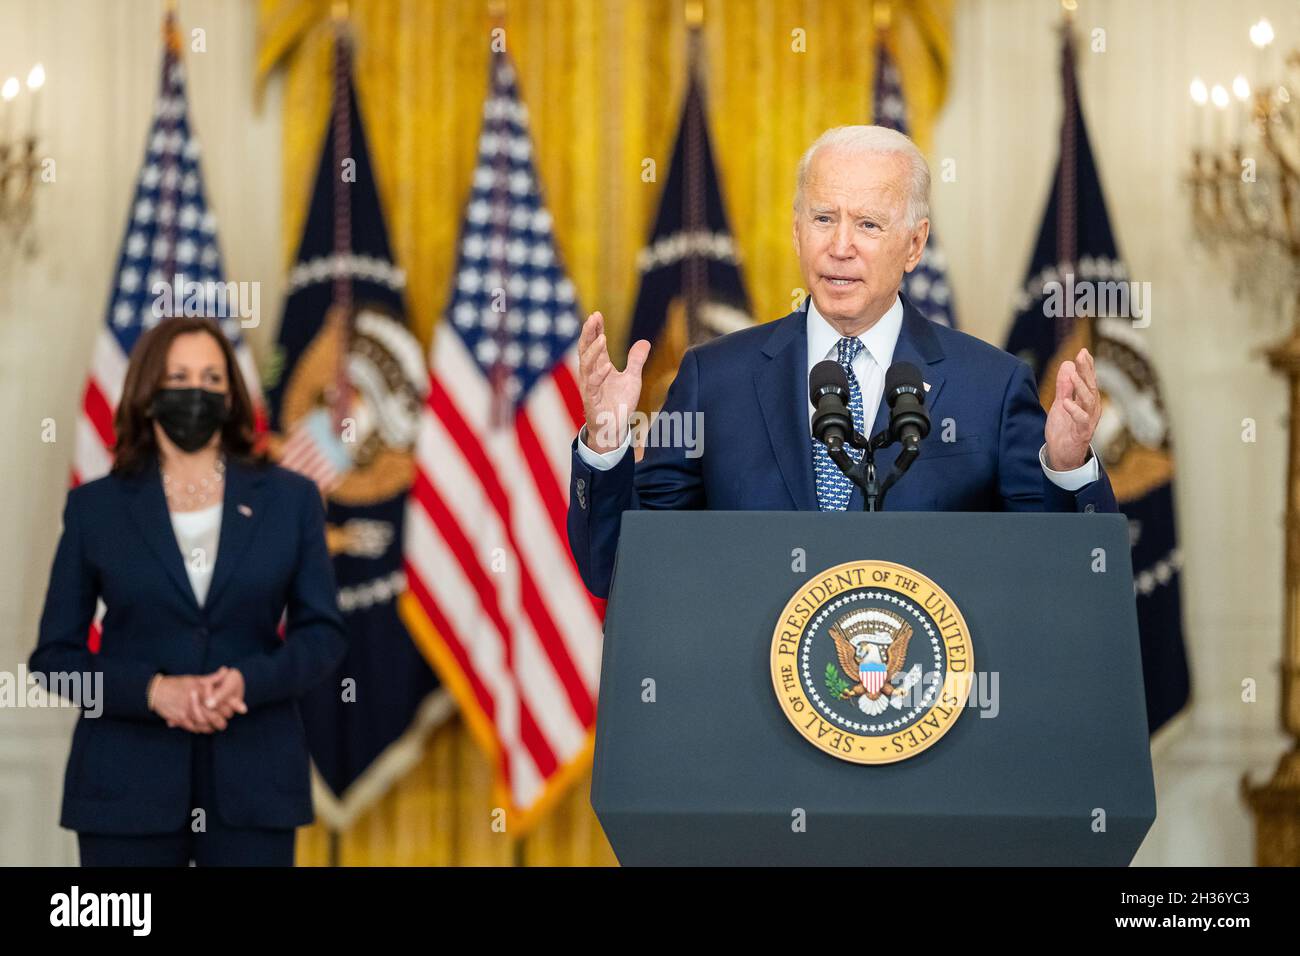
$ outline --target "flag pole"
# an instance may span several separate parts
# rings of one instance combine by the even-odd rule
[[[492,420],[500,427],[505,427],[509,424],[515,410],[505,391],[506,368],[499,360],[494,363],[490,377],[493,394],[493,405]],[[516,836],[512,830],[507,830],[510,843],[510,867],[523,868],[527,866],[526,848],[527,834]],[[507,10],[506,0],[488,0],[487,9],[493,29],[505,31]],[[503,277],[508,266],[503,258],[493,263]],[[506,327],[503,321],[497,331],[498,340],[504,341],[507,335]],[[505,229],[501,228],[501,247],[505,246]]]
[[[345,0],[334,0],[330,11],[334,35],[333,92],[331,117],[334,145],[333,195],[334,201],[334,248],[335,272],[328,318],[337,328],[337,366],[335,380],[335,394],[331,403],[332,416],[336,427],[340,427],[351,406],[350,385],[347,372],[347,360],[351,342],[353,302],[352,263],[353,239],[351,187],[342,174],[346,162],[352,161],[350,87],[352,72],[352,50],[349,26],[349,3]]]
[[[176,77],[174,66],[179,63],[181,57],[177,7],[177,0],[167,0],[163,21],[164,60],[169,66],[165,68],[160,95],[165,98]],[[179,175],[169,176],[170,172],[179,172],[179,157],[170,150],[164,150],[160,164],[162,168],[160,199],[175,207],[178,203],[180,190]],[[161,234],[165,239],[166,252],[162,272],[165,279],[169,284],[176,284],[176,249],[179,239],[179,219],[174,214],[168,222],[161,224]],[[175,116],[169,113],[163,118],[163,130],[169,137],[176,133]],[[183,308],[177,300],[179,296],[173,295],[171,302],[170,318],[183,314]]]
[[[682,202],[682,222],[684,231],[689,235],[699,232],[707,226],[707,200],[704,190],[703,158],[701,154],[703,133],[695,119],[703,121],[704,111],[702,101],[699,110],[691,111],[689,101],[692,96],[703,97],[704,57],[703,44],[704,6],[702,0],[686,0],[684,12],[687,29],[687,99],[683,107],[685,119],[683,129],[685,137]],[[682,285],[686,308],[687,344],[697,340],[700,319],[699,312],[708,292],[708,265],[698,252],[688,252],[682,262]]]
[[[340,271],[334,282],[330,311],[337,326],[338,357],[336,379],[337,392],[333,403],[333,415],[336,427],[347,412],[346,366],[349,343],[349,327],[351,300],[350,262],[337,258],[351,250],[350,193],[342,180],[341,161],[350,151],[350,118],[347,107],[347,84],[350,77],[351,64],[349,52],[345,48],[350,11],[348,0],[332,0],[331,18],[335,41],[334,60],[334,87],[331,117],[335,138],[335,255],[340,264]],[[341,831],[330,826],[327,830],[328,844],[328,866],[341,868]],[[339,245],[345,241],[346,248],[341,250]]]
[[[1078,0],[1061,0],[1062,16],[1059,26],[1061,49],[1061,73],[1063,109],[1059,137],[1060,158],[1057,185],[1060,202],[1057,211],[1057,266],[1063,275],[1076,272],[1078,256],[1078,150],[1079,106],[1074,26]],[[1091,349],[1094,338],[1093,325],[1096,315],[1079,316],[1077,323],[1067,309],[1056,321],[1055,342],[1057,347],[1077,329],[1082,337],[1084,346]]]
[[[873,26],[875,43],[873,50],[876,60],[871,69],[872,86],[870,98],[872,106],[871,111],[871,124],[881,125],[881,117],[877,115],[876,105],[879,92],[875,87],[881,78],[881,50],[885,47],[892,23],[892,8],[890,0],[875,0],[872,7]]]

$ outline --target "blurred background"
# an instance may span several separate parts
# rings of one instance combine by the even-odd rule
[[[1115,345],[1115,407],[1123,412],[1129,477],[1140,600],[1159,814],[1137,864],[1250,864],[1258,858],[1248,778],[1261,785],[1293,740],[1280,721],[1287,618],[1285,527],[1291,393],[1265,354],[1291,332],[1297,274],[1283,204],[1300,150],[1291,150],[1300,8],[1284,0],[1077,0],[901,0],[350,0],[0,0],[0,120],[4,191],[0,212],[0,512],[0,669],[14,673],[32,649],[70,476],[95,455],[78,445],[88,386],[121,297],[161,120],[173,124],[183,103],[185,140],[221,257],[205,267],[258,290],[258,320],[237,330],[261,375],[273,432],[284,439],[312,393],[302,378],[341,289],[329,261],[343,209],[351,223],[346,296],[385,302],[438,374],[437,342],[467,285],[477,185],[502,143],[483,140],[484,120],[525,115],[533,172],[519,187],[532,217],[544,210],[561,305],[549,321],[601,309],[617,356],[635,325],[668,355],[735,322],[778,319],[801,303],[800,277],[790,239],[795,166],[806,145],[831,125],[903,122],[932,162],[933,254],[920,289],[936,320],[1035,357],[1041,374],[1072,330],[1049,320],[1046,347],[1016,319],[1042,318],[1041,235],[1059,239],[1062,207],[1081,224],[1067,248],[1081,275],[1105,260],[1146,290],[1146,319]],[[369,662],[376,674],[402,669],[376,713],[340,716],[323,703],[305,712],[317,767],[317,824],[298,833],[301,865],[604,865],[616,862],[588,805],[589,717],[527,792],[502,779],[509,769],[467,675],[437,626],[436,597],[400,598],[411,551],[375,509],[398,498],[353,473],[330,477],[341,575],[357,576],[343,603],[360,629],[385,627],[392,656]],[[74,711],[0,706],[0,864],[75,864],[75,840],[56,823]],[[358,156],[358,136],[366,146],[346,200],[320,174],[325,163]],[[1293,790],[1268,803],[1293,851],[1299,843]],[[656,268],[674,236],[710,235],[709,248],[678,247],[680,269]],[[168,11],[183,91],[164,68]],[[1257,160],[1259,191],[1241,200],[1243,160]],[[1063,70],[1063,23],[1074,38],[1073,69]],[[539,434],[573,436],[562,416]],[[583,610],[587,641],[601,609]]]

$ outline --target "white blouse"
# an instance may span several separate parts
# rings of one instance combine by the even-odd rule
[[[215,564],[222,516],[223,504],[219,502],[206,508],[190,512],[170,512],[171,521],[193,592],[200,606],[204,603],[212,577]]]

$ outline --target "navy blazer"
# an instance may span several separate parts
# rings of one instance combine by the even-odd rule
[[[147,686],[154,675],[204,675],[226,664],[242,671],[248,714],[234,714],[224,730],[211,734],[217,811],[228,826],[292,828],[313,821],[307,743],[296,699],[336,669],[347,647],[324,530],[324,506],[313,482],[278,466],[245,464],[228,459],[220,534],[212,580],[202,608],[194,596],[172,527],[156,459],[134,477],[108,475],[69,492],[31,669],[35,673],[102,673],[102,715],[77,721],[65,777],[61,825],[80,832],[138,834],[178,831],[190,823],[192,733],[169,726],[147,707]],[[86,636],[99,598],[106,606],[99,653],[89,653]],[[278,626],[285,608],[289,612],[283,641]]]
[[[689,458],[684,447],[647,447],[639,464],[629,452],[615,468],[602,472],[583,463],[573,443],[568,522],[569,544],[585,584],[596,596],[607,597],[623,512],[630,509],[818,510],[810,438],[806,311],[796,311],[778,321],[731,333],[687,350],[665,400],[663,412],[702,413],[702,454]],[[916,365],[929,387],[924,399],[933,425],[916,461],[885,498],[888,511],[1118,511],[1106,472],[1076,493],[1064,491],[1045,477],[1039,459],[1046,419],[1031,370],[1023,361],[972,336],[930,322],[903,297],[904,317],[892,360]],[[893,445],[875,456],[881,480],[890,473],[899,450]],[[888,406],[882,399],[871,434],[888,426]],[[847,510],[861,510],[864,498],[856,487]],[[944,442],[945,419],[952,419],[955,440]]]

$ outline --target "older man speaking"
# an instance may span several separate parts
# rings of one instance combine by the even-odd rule
[[[630,453],[629,412],[637,407],[650,342],[636,342],[621,373],[610,361],[601,313],[588,317],[579,341],[581,387],[586,423],[574,443],[568,519],[569,543],[586,585],[595,595],[607,595],[623,512],[629,509],[800,510],[842,511],[861,507],[861,493],[829,458],[825,446],[812,438],[808,376],[813,365],[830,358],[843,365],[850,387],[849,405],[857,430],[870,436],[887,426],[888,410],[882,399],[886,371],[894,362],[908,362],[920,369],[933,428],[907,474],[890,493],[889,511],[1117,511],[1114,494],[1090,443],[1102,410],[1093,361],[1086,349],[1060,367],[1052,409],[1044,416],[1031,370],[1020,360],[967,334],[930,323],[899,293],[903,275],[916,267],[928,238],[930,173],[924,157],[908,137],[881,126],[849,126],[830,129],[811,145],[799,162],[794,207],[793,240],[807,291],[806,308],[770,323],[723,336],[686,352],[662,412],[702,422],[702,445],[687,448],[655,443],[638,463]],[[897,452],[889,448],[876,459],[886,469]]]

